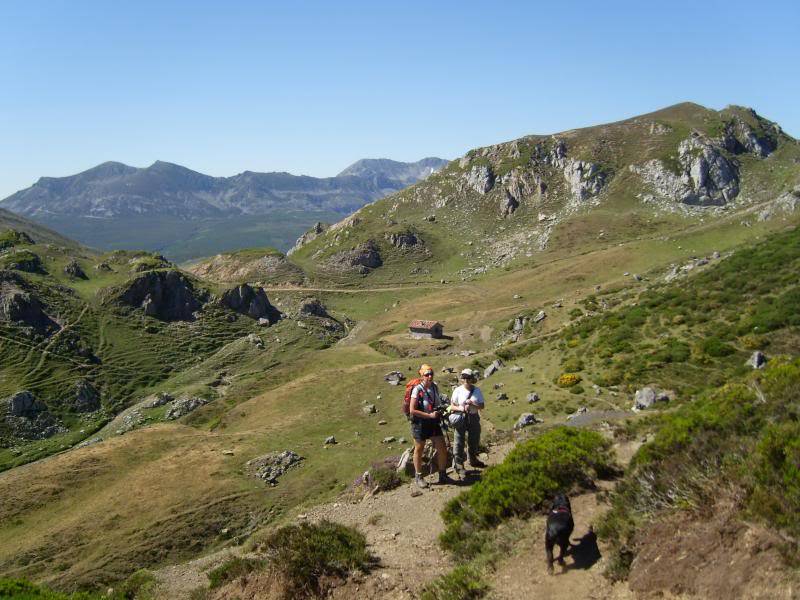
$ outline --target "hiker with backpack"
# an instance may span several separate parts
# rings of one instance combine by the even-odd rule
[[[480,412],[485,406],[484,398],[481,391],[475,384],[477,380],[477,375],[472,369],[466,368],[460,372],[461,385],[452,391],[449,421],[455,430],[454,453],[454,470],[460,475],[464,474],[465,448],[465,440],[468,447],[468,458],[470,466],[477,468],[486,468],[485,464],[478,459],[481,430],[480,419]]]
[[[423,452],[427,439],[431,440],[436,451],[438,474],[438,484],[454,483],[446,474],[447,462],[447,452],[440,420],[442,416],[442,401],[437,387],[433,380],[434,373],[431,366],[423,364],[419,371],[422,379],[410,381],[407,387],[409,414],[412,425],[411,429],[414,442],[413,462],[415,469],[415,484],[421,488],[427,488],[428,484],[422,473]]]

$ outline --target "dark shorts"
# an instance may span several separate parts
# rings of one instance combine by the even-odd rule
[[[438,420],[427,420],[423,421],[421,420],[418,422],[412,422],[412,425],[411,429],[413,438],[418,441],[423,441],[432,438],[432,437],[443,436],[442,430]]]

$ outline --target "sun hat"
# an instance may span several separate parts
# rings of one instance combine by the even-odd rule
[[[462,379],[467,378],[476,378],[476,372],[469,368],[466,368],[461,371],[460,376]]]
[[[430,365],[426,364],[422,364],[419,370],[419,375],[424,376],[427,372],[433,373],[433,369]]]

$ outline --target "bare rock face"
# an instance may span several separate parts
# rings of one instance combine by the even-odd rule
[[[394,247],[402,250],[411,249],[422,245],[423,243],[422,239],[415,233],[408,231],[407,232],[395,233],[387,233],[385,237]]]
[[[327,225],[317,221],[313,227],[299,237],[296,241],[295,245],[287,252],[287,256],[292,254],[306,244],[315,239],[325,231],[328,227]]]
[[[210,296],[206,290],[196,289],[191,280],[183,274],[175,270],[149,271],[129,281],[117,298],[120,303],[144,310],[145,314],[165,321],[189,321],[194,319],[193,313],[201,308],[203,303]]]
[[[631,165],[631,170],[638,174],[660,194],[676,201],[688,204],[706,206],[723,205],[733,200],[739,194],[739,175],[738,166],[724,155],[721,147],[700,136],[695,136],[682,141],[678,148],[677,173],[669,169],[660,161],[655,159],[641,165]]]
[[[40,301],[31,293],[24,289],[24,282],[15,274],[8,272],[0,272],[0,321],[13,322],[19,323],[32,328],[39,333],[48,334],[58,329],[59,325],[46,314]]]
[[[220,300],[220,304],[236,312],[257,320],[264,318],[268,320],[270,325],[276,323],[280,318],[280,311],[271,304],[263,288],[254,288],[247,284],[241,284],[224,292]]]
[[[737,118],[726,124],[725,130],[720,142],[725,149],[734,154],[750,153],[760,158],[765,158],[771,154],[777,147],[777,141],[771,134],[757,134],[747,123]]]
[[[575,200],[580,201],[595,196],[601,192],[606,183],[606,179],[605,175],[598,164],[580,160],[566,159],[563,171],[565,179],[571,190]]]
[[[374,241],[370,240],[352,249],[335,254],[326,261],[326,266],[331,269],[344,271],[348,270],[363,274],[367,274],[373,269],[382,266],[382,260],[377,246]]]
[[[81,279],[85,280],[88,279],[86,274],[77,261],[73,259],[64,267],[64,273],[71,278],[76,279]]]
[[[482,165],[476,165],[468,172],[464,176],[467,185],[483,196],[493,188],[495,179],[494,174],[489,166]]]
[[[519,206],[519,202],[507,189],[505,192],[504,199],[500,207],[500,213],[503,217],[507,217],[512,215],[516,210]]]
[[[24,390],[14,394],[5,401],[7,415],[17,417],[34,418],[39,414],[47,410],[47,406],[42,402],[38,400],[32,392]]]

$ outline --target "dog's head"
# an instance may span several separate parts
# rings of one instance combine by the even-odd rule
[[[571,507],[569,499],[566,494],[560,493],[555,495],[553,501],[553,510],[561,509],[565,509],[571,513]]]

